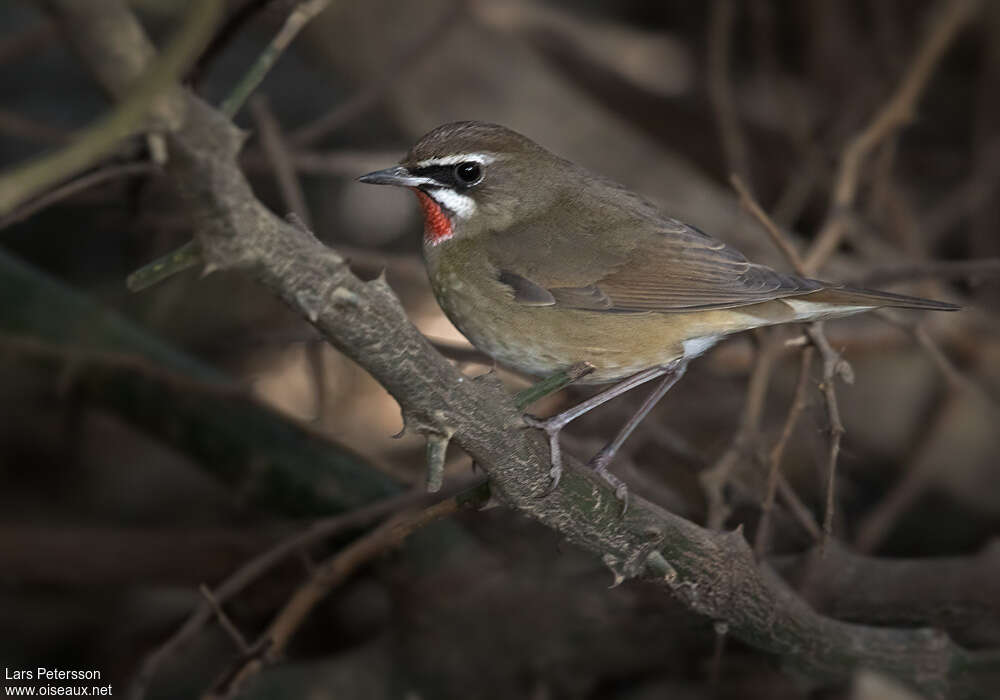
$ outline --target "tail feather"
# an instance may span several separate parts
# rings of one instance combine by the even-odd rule
[[[841,286],[831,286],[801,297],[810,301],[834,305],[855,306],[887,307],[947,311],[953,311],[960,310],[959,306],[949,303],[912,296],[854,287],[845,285]]]

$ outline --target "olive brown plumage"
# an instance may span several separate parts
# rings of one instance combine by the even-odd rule
[[[566,423],[609,399],[654,378],[665,377],[656,391],[609,445],[591,463],[624,494],[624,487],[605,470],[611,457],[642,417],[682,374],[687,363],[726,335],[767,325],[841,317],[881,307],[954,310],[952,304],[804,278],[748,261],[740,252],[692,226],[672,218],[629,190],[552,154],[525,137],[502,126],[478,122],[459,122],[440,126],[423,137],[395,167],[362,176],[361,182],[412,187],[418,194],[425,213],[424,257],[435,296],[452,323],[477,347],[504,364],[533,375],[548,375],[584,361],[595,367],[585,380],[594,383],[621,382],[578,406],[547,420],[528,419],[532,424],[548,432],[553,455],[553,482],[560,474],[558,433]]]

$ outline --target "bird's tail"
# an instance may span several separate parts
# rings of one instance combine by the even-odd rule
[[[875,307],[889,307],[945,311],[953,311],[960,310],[959,306],[949,303],[912,296],[854,287],[844,285],[828,287],[801,297],[810,301],[840,306]]]

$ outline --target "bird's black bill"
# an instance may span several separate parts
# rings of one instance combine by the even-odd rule
[[[364,175],[357,178],[360,182],[368,184],[389,185],[409,187],[416,187],[434,182],[428,178],[414,175],[406,168],[402,166],[396,166],[389,168],[372,172]]]

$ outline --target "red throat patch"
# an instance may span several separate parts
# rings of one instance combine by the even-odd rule
[[[451,222],[438,203],[428,195],[417,188],[413,188],[421,207],[425,222],[424,233],[425,241],[431,245],[435,245],[452,237],[453,233]]]

